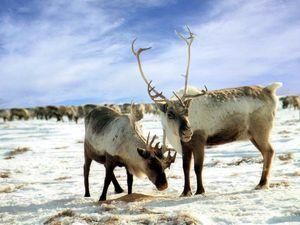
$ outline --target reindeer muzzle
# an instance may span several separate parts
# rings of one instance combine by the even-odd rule
[[[168,183],[166,177],[167,176],[163,173],[161,176],[157,177],[156,182],[155,180],[155,185],[158,190],[161,191],[166,189],[167,187],[168,189]]]
[[[186,130],[182,132],[181,131],[180,139],[181,137],[181,141],[185,142],[189,142],[191,140],[193,133],[194,132],[190,129],[189,129],[187,130]]]

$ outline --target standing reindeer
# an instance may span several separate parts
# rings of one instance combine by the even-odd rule
[[[133,174],[138,177],[146,175],[158,190],[165,190],[168,186],[166,177],[164,170],[169,167],[174,162],[176,155],[171,156],[170,149],[167,158],[163,154],[165,148],[158,148],[159,142],[152,148],[155,136],[149,144],[149,134],[147,140],[141,135],[141,132],[132,118],[135,118],[136,116],[123,115],[107,107],[97,107],[90,112],[85,118],[85,130],[84,153],[85,158],[84,171],[85,197],[90,197],[89,186],[89,181],[88,177],[92,160],[105,165],[106,173],[103,190],[99,201],[106,200],[106,195],[109,184],[112,181],[115,187],[115,191],[120,194],[123,190],[116,179],[113,171],[116,166],[125,166],[127,173],[128,194],[132,193]]]
[[[204,156],[204,146],[224,144],[239,140],[250,140],[253,144],[261,153],[263,157],[263,171],[257,189],[268,187],[269,175],[274,154],[274,151],[269,141],[270,134],[273,124],[277,104],[276,89],[283,85],[280,83],[274,83],[266,87],[256,86],[248,86],[210,91],[205,90],[193,89],[187,87],[190,62],[190,48],[194,39],[194,35],[188,28],[189,34],[188,39],[178,33],[179,37],[184,40],[188,47],[188,57],[184,89],[177,93],[174,92],[174,97],[170,100],[163,96],[162,92],[158,92],[151,84],[146,77],[143,71],[139,54],[151,48],[141,48],[137,51],[134,50],[135,39],[132,43],[132,50],[137,60],[140,73],[148,88],[148,93],[151,99],[155,102],[161,113],[161,121],[165,135],[170,143],[178,152],[182,153],[184,177],[184,189],[181,196],[188,196],[192,195],[189,176],[192,156],[194,157],[194,169],[197,180],[197,189],[195,194],[201,194],[205,192],[202,182],[202,175]]]

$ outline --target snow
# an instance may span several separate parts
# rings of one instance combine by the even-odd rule
[[[83,148],[84,126],[82,121],[77,124],[70,122],[61,122],[37,120],[23,121],[15,121],[6,123],[0,122],[0,224],[99,224],[103,223],[112,224],[300,224],[300,141],[299,137],[300,127],[299,115],[297,111],[289,110],[279,110],[272,134],[272,144],[276,152],[271,175],[271,185],[270,189],[258,190],[254,189],[260,178],[262,167],[260,152],[249,142],[237,142],[206,149],[205,164],[203,176],[206,194],[184,198],[179,196],[183,188],[182,156],[178,155],[176,161],[167,172],[169,188],[161,192],[155,189],[154,185],[146,178],[142,179],[134,178],[133,189],[134,195],[128,196],[124,193],[115,195],[113,185],[110,186],[107,197],[109,201],[98,203],[104,180],[104,166],[93,162],[91,167],[90,184],[91,198],[84,198],[83,171]],[[153,115],[146,115],[142,122],[144,133],[159,134],[161,139],[162,133],[159,118]],[[116,168],[116,176],[124,190],[127,190],[125,168]],[[18,147],[22,148],[27,147],[29,151],[15,155],[9,159],[5,159],[9,153]],[[191,174],[192,189],[195,193],[196,180],[192,169]]]

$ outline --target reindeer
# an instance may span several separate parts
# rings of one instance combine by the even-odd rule
[[[0,118],[2,118],[4,123],[5,122],[8,120],[9,120],[10,116],[10,110],[6,109],[0,109]]]
[[[168,186],[166,176],[164,170],[174,162],[176,155],[171,156],[170,149],[167,158],[163,154],[165,148],[159,148],[159,142],[152,148],[155,136],[149,144],[149,134],[147,140],[141,135],[141,132],[132,118],[135,118],[134,114],[130,116],[121,114],[108,107],[97,107],[88,114],[85,119],[85,130],[84,153],[85,158],[84,171],[85,197],[90,197],[89,186],[89,173],[92,160],[105,165],[106,173],[103,190],[99,201],[106,200],[107,190],[111,181],[112,181],[115,187],[115,192],[120,194],[123,190],[116,179],[113,171],[116,166],[125,166],[127,173],[128,194],[132,193],[133,174],[138,177],[146,175],[158,190],[165,190]]]
[[[83,107],[84,114],[85,116],[88,115],[89,112],[93,110],[93,109],[97,107],[97,105],[93,104],[85,104]]]
[[[30,116],[28,110],[23,108],[11,108],[10,111],[10,116],[9,120],[11,121],[15,118],[17,118],[19,120],[23,119],[25,120],[29,120]]]
[[[136,52],[134,48],[135,39],[132,43],[132,51],[137,60],[140,74],[148,87],[148,93],[151,99],[155,102],[161,113],[161,122],[163,127],[164,135],[177,152],[182,153],[184,177],[184,188],[181,196],[188,196],[192,195],[189,178],[192,155],[194,158],[194,169],[197,180],[197,189],[195,194],[201,194],[205,193],[202,181],[202,174],[204,158],[204,150],[205,146],[218,145],[232,142],[240,140],[250,140],[253,144],[261,153],[263,157],[263,169],[260,181],[256,188],[259,189],[268,187],[269,177],[274,151],[270,143],[269,138],[273,124],[277,104],[276,89],[283,85],[280,83],[274,83],[266,87],[256,86],[248,86],[209,91],[206,89],[202,90],[188,87],[188,78],[190,63],[190,48],[195,36],[188,28],[189,36],[190,37],[186,38],[178,32],[179,37],[184,40],[188,48],[188,56],[184,89],[179,92],[175,93],[173,98],[169,100],[150,83],[146,77],[143,71],[139,54],[151,48],[141,48]]]

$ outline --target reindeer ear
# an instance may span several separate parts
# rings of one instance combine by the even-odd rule
[[[147,151],[143,149],[139,148],[137,148],[137,150],[140,156],[144,158],[145,159],[151,158],[150,157],[150,153]]]
[[[192,99],[186,99],[184,102],[184,103],[187,107],[188,109],[190,105]]]
[[[165,103],[156,103],[156,105],[161,112],[166,113],[167,109],[167,104]]]

